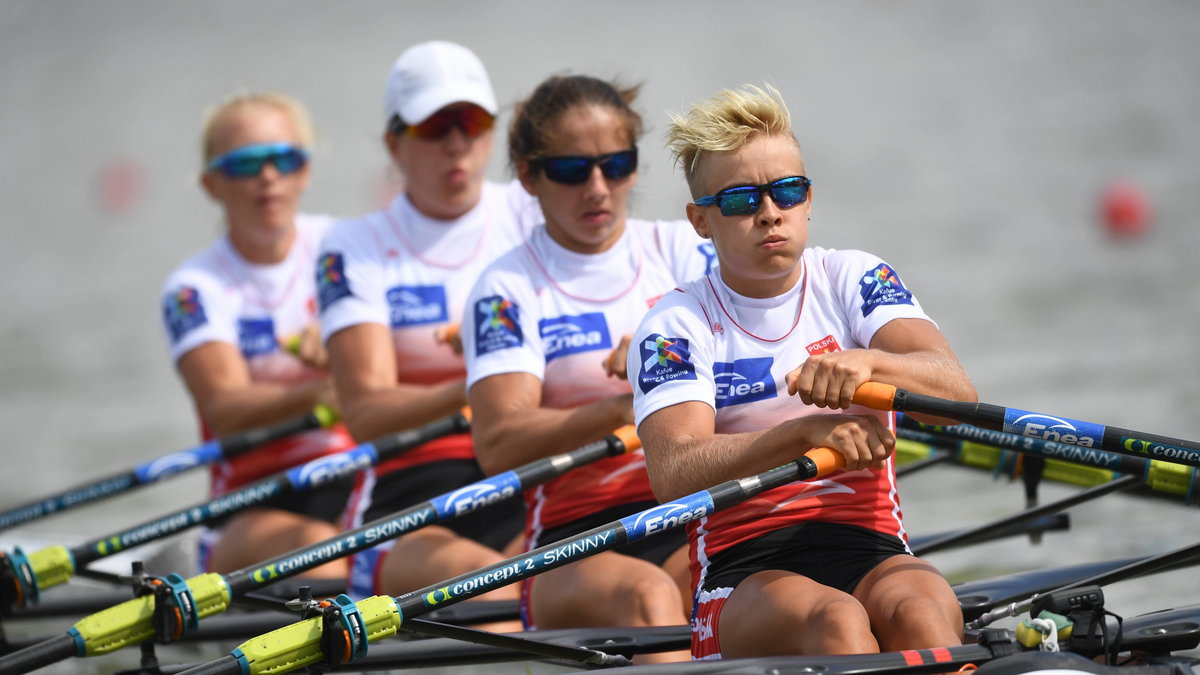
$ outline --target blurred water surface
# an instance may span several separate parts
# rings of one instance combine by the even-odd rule
[[[320,135],[306,210],[351,215],[379,207],[392,181],[381,146],[383,81],[402,48],[428,38],[452,39],[472,47],[486,63],[505,111],[550,73],[586,73],[644,84],[638,106],[648,123],[634,211],[645,217],[681,218],[688,194],[661,143],[667,115],[724,87],[770,82],[788,99],[815,187],[811,244],[869,250],[892,262],[945,332],[977,384],[982,400],[1174,436],[1200,439],[1196,344],[1200,299],[1190,277],[1200,266],[1200,116],[1200,4],[1167,0],[1133,3],[1105,0],[871,3],[761,2],[408,2],[47,2],[13,0],[0,4],[0,248],[0,427],[5,465],[0,504],[11,505],[197,442],[191,405],[166,355],[158,317],[158,287],[170,268],[220,233],[219,215],[197,188],[201,111],[235,89],[276,89],[294,94],[311,106]],[[1075,510],[1072,532],[1050,535],[1039,548],[1014,540],[931,557],[953,578],[1160,551],[1190,543],[1200,534],[1198,510],[1168,501],[1117,496]],[[919,534],[974,524],[1021,508],[1020,487],[944,466],[906,481],[902,489],[910,530]],[[201,499],[205,481],[199,474],[12,533],[78,541]],[[1123,615],[1199,601],[1193,570],[1112,586],[1109,607]],[[1118,179],[1138,185],[1154,212],[1151,232],[1132,241],[1110,239],[1098,215],[1101,192]],[[503,133],[490,172],[503,180]],[[1072,491],[1047,485],[1045,499]]]

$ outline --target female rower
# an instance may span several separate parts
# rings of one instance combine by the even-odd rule
[[[310,180],[308,160],[313,134],[307,111],[296,100],[280,94],[266,93],[234,96],[210,113],[204,125],[202,187],[223,211],[226,234],[182,264],[166,281],[163,292],[163,318],[172,356],[196,406],[205,437],[220,436],[302,415],[319,403],[334,402],[315,319],[314,254],[332,219],[297,213],[298,203]],[[201,566],[222,573],[337,535],[336,523],[349,491],[348,482],[339,486],[297,494],[271,508],[256,508],[231,517],[220,529],[202,534]],[[349,436],[340,425],[328,430],[311,431],[273,443],[212,467],[211,492],[216,496],[283,469],[353,445]],[[313,571],[312,576],[344,577],[347,564],[335,561]],[[299,342],[298,355],[280,347],[288,341]]]
[[[695,200],[685,210],[698,235],[713,240],[720,268],[664,297],[638,327],[628,361],[638,423],[656,496],[666,500],[785,464],[811,447],[830,446],[845,456],[846,469],[822,481],[787,485],[688,525],[696,595],[692,626],[694,658],[855,653],[960,645],[963,617],[949,585],[933,566],[911,555],[900,515],[891,458],[893,416],[850,405],[855,388],[871,379],[950,399],[975,400],[975,391],[945,339],[889,265],[867,252],[806,248],[812,195],[802,153],[791,129],[790,116],[777,91],[752,88],[725,92],[673,119],[668,137]]]
[[[435,331],[457,323],[470,286],[488,263],[523,239],[537,207],[516,183],[506,186],[485,181],[497,104],[484,66],[473,52],[458,44],[434,41],[409,47],[395,62],[386,87],[384,145],[407,185],[387,209],[336,225],[322,244],[318,274],[321,321],[344,419],[355,438],[361,441],[425,424],[458,411],[466,404],[463,357],[435,338]],[[520,533],[521,503],[513,499],[439,525],[427,527],[353,557],[350,586],[353,594],[402,593],[503,559],[498,551]],[[346,513],[353,527],[482,479],[469,433],[430,442],[361,474]],[[516,598],[516,590],[504,589],[498,594]]]
[[[523,186],[539,200],[544,221],[524,245],[507,253],[488,268],[475,286],[465,312],[463,336],[477,456],[486,473],[495,473],[600,439],[632,421],[631,392],[623,371],[628,335],[650,305],[679,282],[705,273],[704,245],[683,222],[650,222],[626,218],[628,201],[636,180],[637,146],[643,122],[630,105],[636,93],[588,76],[548,78],[518,109],[509,134],[509,159]],[[648,539],[649,545],[624,548],[545,573],[526,583],[522,612],[528,628],[677,625],[685,621],[686,596],[670,572],[673,568],[687,589],[684,537]],[[655,504],[640,451],[583,467],[527,493],[526,537],[529,548],[556,541]]]

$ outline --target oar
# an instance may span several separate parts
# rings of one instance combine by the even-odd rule
[[[252,675],[260,673],[282,673],[322,663],[333,667],[366,655],[368,643],[394,635],[403,623],[444,606],[462,602],[526,578],[671,529],[739,503],[758,494],[792,482],[825,475],[844,465],[842,456],[830,448],[817,448],[788,464],[751,477],[728,481],[716,486],[640,512],[506,560],[400,596],[375,596],[356,602],[344,595],[332,600],[323,615],[307,619],[247,641],[229,655],[186,671],[187,675]]]
[[[241,455],[263,444],[305,431],[329,427],[338,420],[337,413],[327,406],[318,405],[306,415],[261,428],[251,429],[208,441],[192,448],[163,456],[136,466],[132,469],[0,512],[0,531],[73,508],[117,495],[200,466]]]
[[[1042,457],[1048,460],[1046,471],[1050,476],[1062,469],[1064,473],[1072,467],[1090,467],[1103,470],[1102,479],[1112,479],[1117,473],[1141,477],[1144,485],[1156,491],[1184,496],[1187,504],[1193,501],[1197,480],[1197,469],[1159,460],[1098,449],[1087,449],[1061,443],[963,424],[942,427],[922,424],[905,415],[901,421],[902,426],[897,431],[897,438],[923,443],[944,444],[947,437]]]
[[[167,643],[197,627],[202,618],[225,611],[233,598],[430,525],[459,517],[491,504],[519,496],[525,490],[551,480],[576,467],[640,448],[640,443],[632,427],[622,427],[609,436],[566,453],[546,457],[439,496],[329,539],[227,574],[206,573],[185,580],[175,573],[159,580],[155,594],[130,600],[79,620],[67,633],[0,658],[0,675],[25,672],[69,658],[100,655],[154,638]]]
[[[10,554],[0,553],[0,611],[8,612],[37,602],[41,591],[66,582],[88,564],[117,553],[253,507],[269,503],[286,495],[316,489],[334,480],[354,473],[442,436],[468,431],[469,422],[465,412],[452,415],[419,428],[395,433],[336,454],[319,458],[244,486],[214,499],[176,511],[114,534],[95,539],[69,549],[61,545],[48,547],[26,555],[19,546]]]
[[[1173,463],[1200,467],[1200,443],[1045,414],[981,403],[960,402],[915,393],[887,384],[868,382],[858,387],[853,398],[854,403],[879,410],[921,413],[949,418],[986,428],[1087,448],[1097,448],[1138,457],[1151,457]]]

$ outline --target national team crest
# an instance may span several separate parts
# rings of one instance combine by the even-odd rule
[[[322,312],[339,299],[352,295],[344,270],[343,254],[336,252],[329,252],[322,255],[317,262],[316,277],[319,305]]]
[[[476,302],[474,307],[476,346],[476,357],[495,351],[519,346],[523,344],[523,334],[519,321],[519,307],[511,301],[498,295],[484,298]]]
[[[177,342],[190,331],[207,323],[207,317],[198,290],[189,286],[183,286],[165,296],[163,306],[164,319],[171,336],[172,342]]]
[[[864,317],[869,316],[877,307],[887,305],[913,305],[912,294],[904,286],[892,268],[886,264],[881,263],[872,270],[868,271],[860,280],[860,295],[863,300],[861,310]]]
[[[640,343],[640,352],[642,363],[638,381],[643,393],[648,393],[659,385],[675,380],[696,379],[695,366],[692,362],[687,338],[665,337],[658,334],[652,334]]]

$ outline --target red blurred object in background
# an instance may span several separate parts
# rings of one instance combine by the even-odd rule
[[[1103,194],[1101,207],[1104,224],[1110,237],[1120,239],[1140,238],[1149,231],[1152,218],[1151,210],[1144,192],[1136,185],[1128,181],[1118,181],[1106,187]]]

